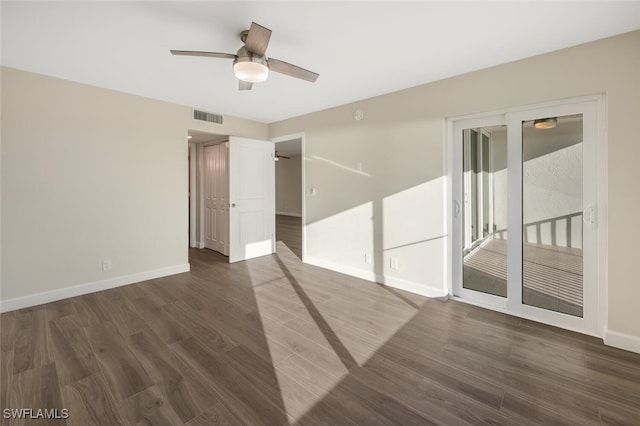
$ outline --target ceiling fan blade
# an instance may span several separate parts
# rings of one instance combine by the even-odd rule
[[[190,56],[211,57],[216,58],[235,59],[237,55],[225,53],[211,52],[196,51],[176,50],[170,50],[171,54],[176,55]]]
[[[255,54],[260,56],[264,56],[269,42],[272,31],[252,21],[245,43],[246,49]]]
[[[253,83],[248,82],[241,80],[239,80],[239,90],[243,91],[246,90],[251,90],[253,85]]]
[[[269,70],[297,78],[312,82],[315,82],[319,76],[319,74],[286,62],[272,58],[267,59]]]
[[[275,152],[275,158],[279,158],[278,159],[282,158],[286,159],[290,159],[290,157],[286,156],[279,155],[277,149]]]

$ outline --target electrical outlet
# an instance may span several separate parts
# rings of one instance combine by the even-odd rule
[[[112,269],[112,266],[111,259],[104,259],[102,262],[102,270],[104,271],[108,271]]]
[[[370,253],[365,253],[365,264],[372,264],[372,257]]]

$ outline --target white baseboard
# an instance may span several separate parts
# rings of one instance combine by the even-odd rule
[[[426,286],[416,282],[401,279],[393,277],[387,277],[376,274],[372,271],[365,270],[314,257],[305,256],[304,263],[306,263],[336,272],[341,273],[373,282],[379,283],[389,287],[407,291],[427,297],[432,298],[438,298],[447,296],[447,291]]]
[[[606,330],[604,334],[603,340],[606,345],[633,352],[640,353],[640,337],[614,331]]]
[[[330,261],[323,259],[310,256],[305,256],[304,262],[306,263],[336,272],[374,282],[376,281],[376,274],[372,271],[368,271],[361,269],[340,264],[336,262]]]
[[[0,312],[6,312],[38,305],[64,299],[113,288],[148,280],[181,273],[188,272],[191,266],[187,263],[144,272],[76,285],[35,294],[6,300],[0,301]]]
[[[295,217],[302,217],[302,215],[301,213],[285,212],[280,212],[276,211],[276,215],[292,216]]]
[[[376,275],[376,282],[383,284],[387,286],[432,298],[442,298],[448,296],[448,291],[444,289],[439,289],[423,285],[416,282],[406,280],[394,277],[389,277],[380,275]]]
[[[196,248],[202,249],[205,248],[205,243],[203,242],[196,242]]]

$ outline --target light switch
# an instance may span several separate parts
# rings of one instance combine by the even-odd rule
[[[390,260],[390,268],[393,269],[398,269],[399,267],[398,262],[398,258],[391,257]]]
[[[112,269],[111,259],[104,259],[102,263],[102,270],[104,271],[108,271]]]

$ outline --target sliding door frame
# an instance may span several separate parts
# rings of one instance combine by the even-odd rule
[[[447,198],[449,208],[448,225],[449,241],[447,263],[449,278],[449,292],[455,299],[532,320],[595,336],[604,336],[607,314],[607,153],[605,95],[595,95],[533,105],[490,113],[453,117],[447,120],[448,187]],[[584,164],[596,164],[593,173],[584,174],[586,195],[593,194],[592,199],[584,198],[583,206],[592,207],[597,221],[591,236],[585,231],[585,245],[589,244],[592,249],[583,260],[585,271],[583,313],[584,319],[522,304],[522,121],[543,117],[538,115],[556,116],[569,115],[575,113],[583,114],[585,129],[585,134],[593,134],[595,140],[586,142],[595,145],[585,151]],[[462,129],[486,127],[507,124],[508,152],[508,229],[513,231],[509,232],[507,273],[508,279],[508,297],[504,298],[463,288],[462,259],[463,240],[462,234],[464,204],[461,199],[463,179],[462,172]]]

